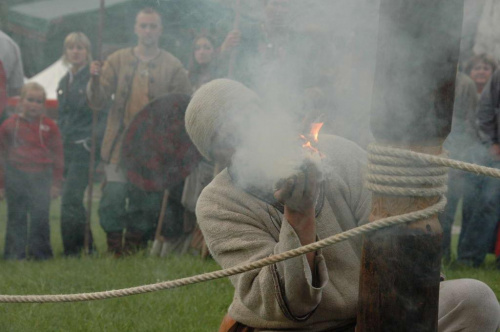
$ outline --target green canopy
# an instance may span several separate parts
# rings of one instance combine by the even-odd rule
[[[160,41],[160,46],[172,53],[187,65],[191,50],[192,38],[201,31],[206,31],[216,36],[219,44],[232,25],[233,13],[231,8],[214,0],[105,0],[105,25],[102,38],[104,53],[123,47],[134,45],[136,41],[133,29],[135,16],[138,11],[146,6],[154,7],[162,14],[164,31],[163,35]],[[8,10],[8,31],[21,48],[26,76],[31,76],[37,73],[61,57],[63,40],[68,33],[75,31],[80,31],[86,34],[94,46],[97,41],[99,8],[100,0],[36,0],[23,4],[11,5]]]
[[[16,32],[32,33],[38,37],[45,38],[53,24],[58,24],[62,19],[70,21],[72,17],[78,17],[85,13],[99,12],[100,1],[96,0],[93,1],[89,0],[84,1],[80,0],[46,0],[37,2],[18,5],[10,7],[8,11],[9,29]],[[131,2],[131,0],[106,0],[105,5],[107,9]]]

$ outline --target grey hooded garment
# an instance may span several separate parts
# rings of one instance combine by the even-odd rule
[[[361,236],[318,251],[315,260],[316,283],[312,283],[313,277],[305,256],[295,258],[253,271],[231,277],[235,292],[229,311],[230,316],[237,321],[260,330],[291,329],[300,330],[321,330],[353,324],[356,318],[361,251]],[[203,191],[197,204],[196,212],[199,224],[212,255],[224,269],[284,252],[301,246],[298,236],[285,218],[279,207],[271,201],[263,199],[236,184],[229,169],[225,169]],[[336,136],[320,135],[318,148],[325,156],[321,161],[324,165],[324,183],[316,208],[317,238],[322,239],[345,231],[367,222],[371,205],[371,195],[363,185],[363,173],[366,161],[366,153],[354,143]],[[226,79],[219,79],[202,86],[194,95],[186,113],[186,129],[203,156],[211,160],[210,145],[215,135],[233,112],[247,112],[261,107],[258,96],[242,84]]]

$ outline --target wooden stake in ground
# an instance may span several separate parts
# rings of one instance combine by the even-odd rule
[[[433,154],[441,154],[443,141],[450,133],[463,10],[463,0],[381,0],[377,63],[372,104],[371,127],[378,144]],[[362,256],[357,331],[383,332],[388,331],[437,331],[442,231],[438,220],[436,216],[427,220],[376,232],[365,237]],[[372,205],[371,221],[421,209],[436,202],[438,198],[404,197],[374,194]]]
[[[161,235],[164,218],[168,204],[169,191],[165,189],[163,196],[161,207],[160,214],[153,244],[151,250],[150,254],[154,256],[159,256],[161,252],[163,244],[165,240],[162,235]]]
[[[89,168],[89,174],[87,196],[87,215],[84,234],[84,248],[85,254],[89,254],[91,249],[90,247],[91,243],[91,230],[90,226],[91,222],[92,210],[93,187],[95,168],[96,140],[97,130],[96,131],[98,117],[97,110],[93,108],[92,114],[91,146]],[[104,24],[105,6],[105,0],[100,0],[99,21],[98,31],[97,54],[99,61],[102,61],[102,37]],[[94,76],[90,79],[95,80],[99,80],[99,76]],[[93,86],[98,86],[97,84],[93,84]]]

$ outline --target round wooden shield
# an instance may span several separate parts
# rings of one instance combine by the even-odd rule
[[[126,170],[129,181],[136,186],[146,191],[162,191],[182,182],[201,159],[200,155],[190,139],[185,129],[184,119],[185,113],[190,97],[182,94],[168,94],[149,103],[135,116],[125,133],[121,154],[121,163]]]

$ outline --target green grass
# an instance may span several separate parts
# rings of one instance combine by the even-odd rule
[[[193,331],[216,331],[231,301],[233,292],[232,287],[227,279],[215,281],[159,292],[116,299],[76,303],[42,304],[0,304],[0,331]],[[94,205],[94,214],[92,227],[99,254],[92,257],[73,258],[69,259],[62,257],[62,244],[59,225],[59,201],[53,201],[51,212],[51,238],[55,256],[53,260],[41,262],[29,261],[15,262],[0,260],[0,294],[52,294],[90,292],[123,288],[179,278],[219,269],[218,265],[212,260],[203,261],[198,257],[187,256],[162,258],[150,257],[145,254],[141,254],[123,259],[112,259],[105,254],[105,236],[98,223]],[[475,269],[451,265],[444,266],[443,270],[448,279],[463,278],[473,278],[481,280],[488,284],[500,299],[500,271],[494,269],[493,257],[489,256],[485,265],[479,269]],[[0,249],[2,253],[5,233],[5,201],[0,206]],[[455,235],[453,245],[455,249],[457,239]]]
[[[491,287],[500,301],[500,270],[496,269],[495,264],[495,258],[493,254],[488,254],[484,263],[480,268],[474,268],[460,265],[453,261],[451,263],[443,264],[442,270],[448,280],[449,279],[470,278],[482,281]],[[456,257],[456,248],[458,240],[458,235],[454,235],[452,238],[452,248],[454,257]]]
[[[443,265],[442,270],[447,279],[471,278],[483,281],[490,286],[495,293],[498,299],[500,300],[500,270],[496,269],[495,262],[495,258],[493,254],[488,254],[483,265],[478,269],[460,265],[453,261]],[[462,222],[462,200],[460,200],[457,206],[457,210],[455,216],[455,226],[461,226]],[[452,256],[456,258],[456,251],[458,243],[458,235],[452,235]]]
[[[189,286],[176,289],[116,299],[77,303],[37,304],[0,304],[0,324],[2,331],[216,331],[232,297],[232,290],[228,280],[219,280],[213,282]],[[166,259],[138,256],[117,260],[109,258],[57,259],[45,262],[3,262],[0,286],[1,294],[49,294],[87,292],[123,288],[173,279],[214,270],[218,268],[214,262],[203,262],[197,257],[173,257]]]
[[[223,279],[206,283],[130,297],[98,301],[75,303],[37,304],[0,304],[0,331],[7,331],[216,331],[231,301],[233,293],[232,287],[227,279]],[[99,254],[93,257],[71,258],[62,257],[62,244],[59,220],[59,201],[53,201],[51,209],[51,241],[56,259],[41,262],[31,261],[8,261],[0,260],[0,294],[53,294],[91,292],[123,288],[159,282],[194,275],[219,269],[218,265],[212,260],[203,261],[199,257],[187,256],[174,256],[166,258],[149,257],[145,253],[122,259],[114,259],[105,254],[105,235],[98,224],[98,219],[94,214],[92,228]],[[5,201],[0,206],[0,249],[3,254],[6,221]]]

